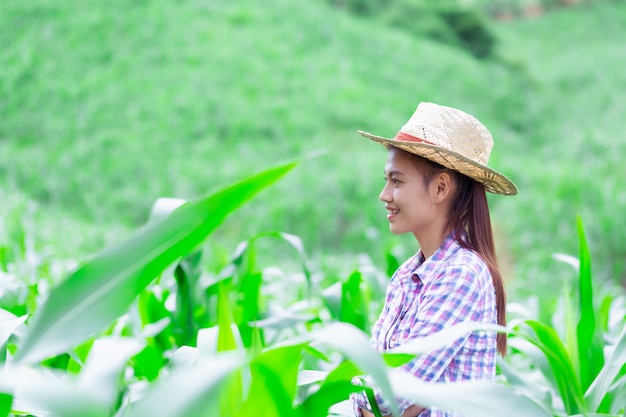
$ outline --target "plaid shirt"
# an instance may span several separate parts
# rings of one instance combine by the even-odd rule
[[[381,351],[396,347],[410,340],[426,336],[465,321],[473,321],[498,324],[494,285],[486,263],[475,252],[464,248],[450,234],[430,258],[425,259],[421,251],[406,261],[393,275],[388,285],[384,307],[373,329],[371,343],[376,350]],[[425,382],[448,382],[483,379],[495,380],[496,362],[496,334],[492,332],[472,332],[445,348],[420,356],[403,366],[404,371]],[[372,410],[364,393],[351,394],[355,415],[361,416],[360,408]],[[432,408],[423,411],[418,417],[450,417],[458,414]],[[383,414],[390,414],[390,407],[375,389],[378,404]],[[411,406],[411,401],[398,399],[400,412]]]

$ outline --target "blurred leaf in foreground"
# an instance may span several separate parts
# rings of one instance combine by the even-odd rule
[[[165,219],[148,223],[122,244],[102,252],[72,274],[53,290],[44,305],[36,312],[26,338],[15,358],[23,363],[34,362],[64,351],[99,331],[116,318],[124,313],[134,298],[160,273],[173,262],[192,251],[232,213],[264,188],[272,184],[296,166],[292,163],[268,170],[235,184],[207,197],[182,205]]]

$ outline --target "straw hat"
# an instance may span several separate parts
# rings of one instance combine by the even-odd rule
[[[371,134],[363,131],[357,131],[363,136],[388,147],[395,147],[420,156],[461,173],[483,184],[486,190],[493,193],[507,195],[516,195],[519,191],[512,181],[500,173],[486,166],[494,143],[491,135],[484,125],[472,116],[457,109],[425,102],[419,104],[415,112],[394,138],[390,139]]]

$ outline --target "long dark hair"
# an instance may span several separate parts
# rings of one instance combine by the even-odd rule
[[[506,327],[506,297],[503,279],[497,264],[492,228],[485,188],[482,184],[458,172],[416,155],[411,155],[417,163],[427,167],[424,179],[428,185],[436,174],[444,171],[448,172],[454,177],[456,185],[456,193],[449,210],[446,229],[452,232],[461,246],[477,253],[486,263],[491,274],[495,289],[498,324]],[[497,351],[505,357],[507,346],[507,337],[505,333],[497,333]]]

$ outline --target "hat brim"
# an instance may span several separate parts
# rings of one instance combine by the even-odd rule
[[[400,141],[379,136],[363,131],[359,130],[359,134],[371,140],[379,143],[387,147],[395,147],[425,158],[448,168],[459,172],[483,184],[488,192],[504,195],[514,195],[518,194],[518,189],[512,181],[502,174],[484,165],[480,164],[457,153],[436,145],[419,142]]]

